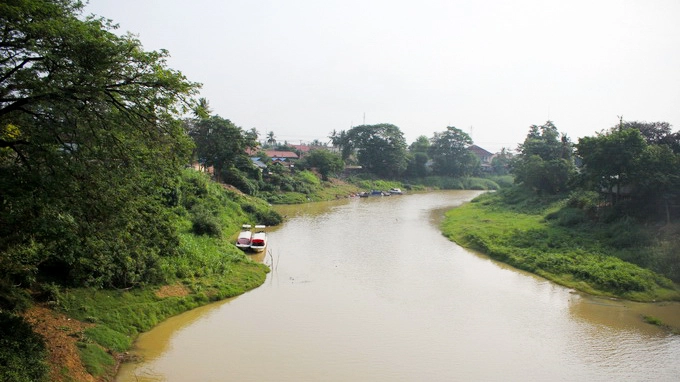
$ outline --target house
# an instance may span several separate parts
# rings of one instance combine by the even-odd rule
[[[308,153],[314,148],[313,146],[300,144],[301,145],[289,145],[291,146],[297,150],[300,154],[302,156],[303,156]]]
[[[472,145],[467,148],[472,152],[479,158],[481,163],[484,164],[490,164],[492,160],[495,155],[488,151],[476,145]]]
[[[289,151],[270,150],[266,150],[264,151],[267,156],[273,160],[276,158],[282,158],[288,160],[292,160],[299,159],[299,157],[295,152]]]
[[[478,157],[483,171],[491,171],[491,164],[492,160],[495,155],[488,151],[476,145],[472,145],[468,147],[469,152],[470,151]]]
[[[260,157],[251,157],[250,159],[255,166],[261,170],[263,170],[267,168],[267,166],[262,162]]]

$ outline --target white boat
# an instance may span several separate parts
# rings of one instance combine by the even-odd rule
[[[398,188],[391,188],[389,191],[390,194],[393,195],[399,195],[403,194],[402,190]]]
[[[265,231],[266,225],[255,225],[255,232],[253,233],[251,238],[250,249],[256,252],[260,252],[265,250],[267,243],[267,236]]]
[[[237,240],[235,244],[236,246],[244,251],[250,249],[251,245],[252,236],[251,225],[249,224],[244,224],[241,231],[238,236]]]

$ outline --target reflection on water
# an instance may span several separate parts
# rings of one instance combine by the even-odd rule
[[[474,197],[477,192],[437,192],[399,196],[358,199],[280,207],[289,220],[271,232],[268,251],[257,259],[273,268],[265,284],[245,295],[173,318],[139,339],[138,351],[147,362],[129,366],[119,374],[119,381],[298,381],[305,380],[348,381],[555,380],[564,381],[676,381],[680,373],[680,338],[641,321],[640,314],[648,314],[669,323],[680,320],[680,304],[659,306],[585,297],[540,278],[509,267],[463,249],[443,238],[436,225],[444,210]]]

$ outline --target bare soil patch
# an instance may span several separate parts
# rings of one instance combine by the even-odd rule
[[[184,285],[178,284],[168,285],[163,286],[155,293],[157,297],[161,298],[172,297],[181,297],[186,296],[191,292]]]
[[[55,382],[78,381],[97,381],[94,377],[87,372],[81,361],[76,343],[83,335],[83,331],[93,325],[69,318],[42,306],[34,306],[24,313],[25,320],[32,325],[34,331],[43,336],[49,353],[48,360],[50,367],[50,380]]]

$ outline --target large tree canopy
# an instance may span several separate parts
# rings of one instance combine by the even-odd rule
[[[434,173],[440,175],[458,177],[472,175],[479,167],[479,160],[468,148],[473,142],[469,135],[456,127],[448,126],[446,131],[435,133],[428,150],[429,156],[434,161],[433,169]]]
[[[669,221],[671,217],[671,206],[677,203],[680,185],[680,154],[674,152],[671,128],[658,130],[652,126],[638,123],[622,124],[623,125],[592,137],[582,137],[576,146],[577,152],[583,163],[581,171],[585,185],[609,196],[612,205],[618,205],[625,197],[626,205],[617,207],[627,213],[635,213],[648,216],[664,216]]]
[[[392,177],[399,176],[407,167],[407,145],[402,132],[397,126],[390,124],[378,124],[376,125],[362,125],[354,127],[347,132],[343,131],[338,134],[334,132],[331,138],[336,146],[341,147],[343,159],[347,159],[350,153],[356,150],[359,163],[366,170],[379,176]]]
[[[585,180],[599,191],[605,190],[613,197],[612,204],[617,202],[624,186],[630,187],[632,181],[636,176],[637,163],[647,144],[639,131],[635,129],[626,129],[624,130],[615,130],[606,134],[599,134],[594,137],[586,137],[580,138],[577,146],[577,153],[582,161],[582,173]]]
[[[167,52],[145,52],[138,40],[129,35],[117,36],[111,32],[114,26],[108,21],[91,17],[81,18],[82,2],[69,0],[13,0],[0,3],[0,189],[0,271],[15,283],[26,283],[37,276],[58,277],[72,282],[99,285],[130,285],[153,277],[153,265],[158,256],[170,254],[176,249],[177,239],[171,219],[159,206],[172,202],[173,181],[190,154],[191,144],[177,116],[198,86],[166,66]]]
[[[220,180],[226,172],[242,171],[249,172],[254,168],[247,154],[247,149],[257,147],[257,135],[252,131],[245,131],[227,119],[217,116],[204,117],[193,121],[189,121],[189,134],[194,139],[196,146],[196,155],[199,162],[207,167],[213,167],[216,178]]]

